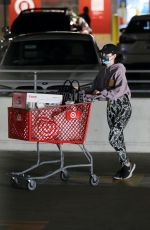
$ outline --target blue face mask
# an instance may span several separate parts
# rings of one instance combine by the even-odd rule
[[[101,58],[102,64],[106,64],[104,65],[110,64],[110,62],[109,57],[105,56],[101,56],[103,57]]]

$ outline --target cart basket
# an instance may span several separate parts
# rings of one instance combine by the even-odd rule
[[[84,103],[70,104],[58,106],[49,106],[44,108],[34,109],[26,110],[28,109],[19,109],[11,107],[8,108],[8,134],[9,138],[37,142],[44,142],[60,144],[64,143],[83,144],[85,140],[86,135],[88,126],[90,111],[91,113],[91,102],[82,102]]]

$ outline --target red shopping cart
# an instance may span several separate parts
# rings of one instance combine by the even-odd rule
[[[92,156],[89,151],[85,148],[84,143],[86,137],[89,120],[89,116],[91,111],[91,102],[82,102],[84,103],[71,104],[56,106],[50,106],[43,108],[37,108],[28,110],[26,109],[19,109],[11,107],[8,108],[8,134],[9,138],[17,139],[26,141],[37,142],[37,160],[36,164],[20,172],[12,172],[11,180],[14,185],[26,187],[30,190],[34,190],[36,187],[36,181],[39,180],[45,179],[57,173],[60,173],[61,179],[64,181],[68,180],[68,174],[67,169],[71,168],[80,167],[90,167],[90,184],[94,186],[98,185],[99,181],[97,176],[93,172],[93,160]],[[88,160],[88,164],[64,165],[64,154],[62,150],[62,143],[78,144],[79,145],[87,160]],[[52,143],[56,144],[59,150],[60,154],[60,159],[53,161],[41,161],[40,159],[39,142],[45,142]],[[58,169],[43,176],[31,176],[27,175],[27,173],[40,166],[44,164],[51,163],[57,163],[60,162]]]

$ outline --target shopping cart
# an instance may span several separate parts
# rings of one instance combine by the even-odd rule
[[[92,156],[89,151],[85,148],[84,143],[86,136],[89,121],[89,117],[91,110],[91,102],[84,102],[82,103],[52,106],[37,109],[37,108],[28,110],[24,109],[19,109],[11,107],[8,108],[8,134],[9,138],[17,139],[26,141],[37,142],[37,163],[22,171],[18,172],[11,172],[11,181],[13,185],[26,188],[30,190],[34,190],[37,184],[36,181],[46,179],[56,174],[56,173],[60,173],[60,178],[64,181],[68,180],[68,173],[67,169],[71,168],[80,167],[90,167],[90,184],[94,186],[98,185],[99,181],[98,177],[93,173],[93,160]],[[78,144],[85,156],[89,163],[85,164],[64,165],[64,152],[62,151],[62,147],[63,143]],[[39,144],[40,142],[44,142],[56,144],[60,153],[60,159],[51,161],[41,161],[40,157]],[[59,163],[59,167],[55,170],[45,175],[41,176],[34,176],[28,175],[28,173],[42,165],[51,163]]]

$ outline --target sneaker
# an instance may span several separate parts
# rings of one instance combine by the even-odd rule
[[[136,166],[134,163],[133,166],[130,162],[130,166],[123,165],[121,169],[118,171],[117,172],[113,178],[114,179],[118,180],[121,179],[127,179],[131,178],[134,170],[135,170]]]

